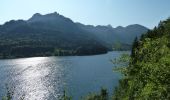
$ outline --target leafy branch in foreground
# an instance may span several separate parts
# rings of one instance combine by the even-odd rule
[[[73,97],[69,96],[68,95],[64,89],[63,94],[60,100],[72,100],[72,98]]]
[[[130,59],[130,55],[127,53],[122,54],[119,58],[116,58],[110,61],[114,64],[114,66],[113,71],[117,71],[122,73],[126,73],[126,69],[129,63]]]
[[[6,92],[7,90],[6,96],[4,96],[3,95],[2,100],[14,100],[13,95],[14,97],[15,91],[15,87],[10,87],[10,86],[6,84]],[[18,100],[24,100],[25,98],[25,96],[23,95],[19,97]]]
[[[100,93],[96,94],[97,93],[91,93],[82,99],[85,100],[109,100],[109,96],[107,90],[108,89],[101,88]]]
[[[14,88],[9,88],[6,84],[6,89],[7,91],[6,96],[2,97],[2,100],[12,100],[12,98],[14,94]]]

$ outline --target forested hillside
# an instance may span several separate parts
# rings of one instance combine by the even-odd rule
[[[54,13],[46,14],[47,15],[42,15],[38,13],[34,14],[30,19],[26,20],[12,20],[2,25],[0,25],[0,58],[11,58],[20,57],[43,56],[56,56],[79,55],[89,55],[107,53],[107,51],[112,50],[130,50],[132,42],[127,42],[133,40],[135,36],[139,36],[143,33],[148,30],[147,28],[140,25],[131,25],[125,28],[120,28],[120,27],[115,29],[110,26],[111,27],[105,26],[95,26],[97,27],[92,26],[91,28],[82,24],[81,25],[72,21],[72,20],[61,15],[55,12]]]
[[[159,23],[158,27],[156,27],[152,30],[150,30],[145,34],[142,35],[140,39],[135,38],[133,45],[133,46],[130,58],[127,54],[123,54],[119,59],[115,59],[114,58],[113,63],[119,66],[114,68],[114,71],[120,71],[123,75],[122,79],[119,82],[119,86],[115,88],[113,94],[110,98],[107,91],[107,89],[101,89],[101,91],[97,94],[94,93],[89,95],[85,97],[85,100],[111,100],[109,99],[116,100],[170,100],[170,18],[165,21]]]
[[[82,29],[92,34],[98,38],[104,46],[105,45],[108,49],[123,50],[130,50],[131,48],[131,46],[135,37],[140,37],[142,34],[147,32],[148,28],[145,27],[141,25],[135,24],[126,26],[126,27],[119,26],[115,28],[114,28],[110,25],[104,26],[100,25],[96,26],[90,25],[86,25],[79,23],[76,24]]]
[[[37,13],[32,16],[29,20],[12,20],[8,22],[7,21],[4,25],[0,26],[0,58],[8,58],[21,57],[42,56],[52,56],[83,55],[89,55],[105,53],[107,52],[107,48],[98,41],[95,37],[84,31],[78,28],[75,23],[71,20],[70,19],[58,14],[59,13],[53,13],[45,15],[42,15]]]
[[[166,19],[168,20],[159,23],[158,27],[156,27],[152,30],[148,31],[146,34],[142,35],[140,39],[135,39],[132,50],[131,57],[128,67],[125,68],[127,69],[123,71],[124,76],[122,80],[120,80],[120,82],[119,87],[117,87],[113,97],[113,100],[169,100],[170,98],[170,19]]]

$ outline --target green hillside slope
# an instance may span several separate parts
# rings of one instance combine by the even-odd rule
[[[168,20],[159,23],[158,27],[155,27],[152,31],[148,31],[146,34],[142,35],[140,40],[135,39],[133,46],[130,62],[124,73],[124,77],[120,82],[119,87],[117,87],[113,97],[113,100],[170,100],[170,19],[166,19]]]

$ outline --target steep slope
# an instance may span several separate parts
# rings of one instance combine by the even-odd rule
[[[105,47],[99,43],[99,41],[94,38],[94,36],[88,34],[87,32],[83,31],[77,27],[75,23],[74,23],[69,19],[62,16],[56,13],[52,13],[50,14],[44,15],[36,14],[31,18],[27,21],[21,20],[14,21],[14,20],[8,22],[1,26],[0,31],[0,56],[3,57],[16,57],[35,56],[56,55],[86,55],[95,54],[106,53],[107,51],[106,47]]]
[[[148,31],[146,34],[142,35],[140,40],[135,39],[133,46],[131,57],[129,65],[124,72],[124,77],[120,82],[119,87],[117,88],[113,97],[113,100],[169,100],[170,98],[170,47],[170,19],[165,20],[167,21],[160,22],[160,24],[152,30]]]
[[[59,55],[79,55],[94,54],[105,53],[109,50],[113,50],[114,47],[116,51],[117,50],[127,50],[131,49],[131,46],[133,38],[140,35],[148,29],[144,27],[139,25],[133,25],[126,27],[120,27],[114,28],[113,29],[111,25],[105,26],[100,26],[100,25],[95,27],[90,25],[84,25],[79,23],[75,23],[70,19],[63,16],[55,12],[54,13],[46,14],[47,15],[42,15],[38,13],[34,14],[29,20],[12,20],[0,26],[0,58],[8,56],[15,57],[17,56],[22,57],[26,56]]]
[[[59,30],[63,32],[63,33],[67,32],[72,33],[77,33],[81,32],[79,33],[83,32],[77,27],[75,23],[71,20],[70,19],[58,14],[59,13],[54,12],[54,13],[44,15],[38,14],[39,13],[33,15],[32,18],[30,18],[27,22],[33,26],[40,29],[55,30]]]
[[[118,37],[121,37],[122,42],[125,43],[132,44],[133,41],[135,37],[140,37],[140,36],[148,31],[148,28],[145,27],[137,24],[132,24],[134,25],[130,25],[126,27],[118,27],[114,29],[116,34],[120,36]]]

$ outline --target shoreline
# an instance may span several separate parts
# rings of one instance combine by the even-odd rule
[[[70,55],[57,55],[59,56],[55,55],[57,56],[53,55],[48,55],[50,56],[46,55],[42,56],[44,55],[32,56],[17,57],[13,57],[1,58],[0,59],[1,60],[15,59],[26,58],[40,57],[65,57],[78,56],[93,56],[106,54],[110,52],[117,51],[121,51],[119,52],[124,51],[131,51],[129,50],[114,50],[110,51],[104,52],[103,53],[89,54],[84,54]]]
[[[75,54],[71,55],[40,55],[30,56],[16,57],[12,57],[14,56],[4,58],[0,58],[0,60],[4,60],[13,59],[26,58],[39,57],[63,57],[76,56],[90,56],[99,55],[106,54],[111,51],[107,51],[107,52],[98,53],[90,54],[77,54],[73,55]]]

